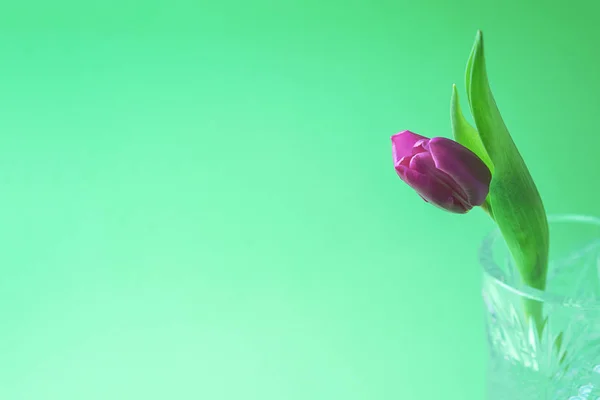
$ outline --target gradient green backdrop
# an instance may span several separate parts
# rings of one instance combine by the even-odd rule
[[[462,1],[409,2],[402,0],[324,1],[320,0],[191,2],[173,1],[13,2],[0,5],[0,400],[87,400],[106,399],[297,400],[482,399],[485,358],[476,252],[481,238],[493,226],[480,210],[464,216],[446,214],[424,203],[397,178],[392,168],[389,135],[407,128],[428,136],[449,135],[449,103],[452,83],[458,83],[464,101],[464,68],[477,28],[485,32],[490,80],[503,115],[542,192],[548,211],[599,214],[597,186],[599,145],[598,9],[593,2],[577,3]]]

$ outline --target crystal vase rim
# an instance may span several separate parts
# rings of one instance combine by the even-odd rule
[[[569,307],[581,309],[600,309],[600,299],[574,299],[546,291],[539,290],[523,284],[509,284],[501,280],[492,273],[492,269],[499,268],[497,264],[493,259],[492,250],[492,246],[496,240],[502,240],[503,238],[498,227],[486,235],[479,249],[479,260],[483,267],[485,277],[492,280],[495,284],[521,297],[545,303],[559,304],[564,307]],[[596,225],[600,228],[600,218],[591,215],[573,214],[552,214],[548,216],[548,224],[566,222]]]

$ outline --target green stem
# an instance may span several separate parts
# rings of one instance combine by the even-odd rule
[[[491,207],[488,200],[486,198],[486,200],[481,206],[481,207],[490,217],[494,222],[495,220],[492,208]]]

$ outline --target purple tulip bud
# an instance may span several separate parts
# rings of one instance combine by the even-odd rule
[[[489,186],[492,178],[490,170],[480,158],[470,150],[458,143],[447,138],[437,137],[430,139],[408,131],[404,131],[391,136],[393,147],[393,158],[396,171],[400,178],[410,186],[426,201],[448,211],[456,213],[466,213],[474,207],[483,204],[489,191]]]

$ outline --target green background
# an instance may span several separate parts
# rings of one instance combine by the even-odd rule
[[[390,135],[406,128],[428,136],[448,136],[451,84],[458,83],[465,109],[464,69],[477,28],[485,33],[490,80],[501,111],[538,184],[549,213],[569,212],[598,215],[597,197],[598,137],[598,10],[592,1],[551,6],[548,2],[321,0],[189,2],[169,1],[18,2],[0,5],[0,398],[4,400],[136,399],[277,400],[482,399],[486,348],[479,294],[478,244],[493,225],[479,209],[464,216],[447,214],[426,204],[396,177],[391,160]]]

